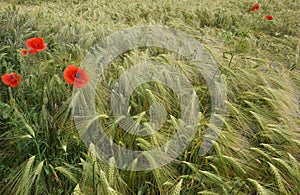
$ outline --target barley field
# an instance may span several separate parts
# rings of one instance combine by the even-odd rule
[[[300,56],[300,0],[290,0],[227,1],[219,0],[145,0],[141,1],[123,0],[67,0],[63,1],[19,0],[0,0],[0,74],[14,80],[16,87],[9,86],[3,76],[0,86],[0,194],[15,195],[101,194],[105,195],[116,194],[126,195],[133,194],[143,195],[164,194],[176,195],[213,194],[258,194],[263,195],[300,194]],[[101,161],[83,142],[74,122],[73,107],[73,85],[66,80],[66,69],[70,64],[79,67],[90,50],[103,39],[111,34],[133,27],[151,25],[166,26],[188,34],[200,42],[216,61],[226,88],[226,114],[219,119],[223,121],[218,138],[206,154],[200,155],[203,133],[209,124],[209,119],[212,114],[210,93],[208,85],[197,70],[185,59],[173,52],[158,48],[139,48],[128,51],[117,58],[110,64],[97,84],[95,91],[95,105],[105,132],[113,141],[121,146],[135,150],[147,150],[164,145],[176,131],[179,121],[181,109],[175,94],[169,88],[161,84],[151,82],[141,85],[131,94],[130,105],[130,112],[137,124],[149,121],[148,107],[157,100],[162,103],[167,114],[166,120],[159,132],[145,137],[132,135],[124,132],[117,123],[110,106],[110,96],[113,86],[121,74],[143,60],[148,59],[176,67],[185,74],[197,93],[200,113],[195,135],[186,149],[174,160],[168,164],[155,169],[138,171],[121,169],[114,166],[115,159],[111,158],[108,163]],[[39,50],[27,50],[26,41],[36,37],[43,37],[46,47]],[[13,78],[8,76],[13,72],[17,73]],[[18,73],[21,79],[15,80]]]

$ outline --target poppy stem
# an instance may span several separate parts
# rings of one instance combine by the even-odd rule
[[[15,100],[13,96],[11,87],[8,87],[9,94],[11,106],[12,105],[14,108],[15,104]]]

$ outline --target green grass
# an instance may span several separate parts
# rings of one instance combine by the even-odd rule
[[[260,0],[261,9],[253,13],[248,10],[256,2],[209,0],[198,1],[190,0],[177,1],[171,0],[164,1],[148,0],[139,3],[132,1],[66,1],[62,3],[54,1],[46,3],[38,0],[26,1],[0,1],[0,66],[1,74],[14,71],[22,75],[22,83],[16,88],[10,88],[0,82],[0,194],[189,194],[300,194],[300,126],[299,112],[300,66],[300,27],[298,19],[300,15],[300,0]],[[227,112],[224,118],[224,127],[213,147],[204,157],[198,155],[202,140],[203,132],[209,123],[210,109],[210,96],[205,82],[186,60],[171,52],[156,48],[138,49],[127,52],[112,63],[98,83],[96,98],[97,111],[105,117],[100,119],[105,127],[105,132],[121,145],[134,149],[147,150],[153,147],[162,145],[175,133],[180,111],[176,97],[166,86],[154,83],[149,83],[139,86],[131,96],[131,114],[137,118],[156,100],[162,102],[169,116],[159,134],[144,137],[134,136],[124,133],[116,124],[108,100],[115,82],[123,72],[137,63],[147,59],[176,66],[189,78],[199,97],[200,108],[202,115],[197,128],[197,134],[189,146],[177,160],[156,170],[135,172],[116,169],[112,165],[116,159],[111,159],[109,164],[103,163],[90,153],[82,141],[75,127],[72,114],[72,86],[67,85],[63,78],[63,71],[68,64],[80,65],[90,48],[112,33],[134,26],[146,26],[155,24],[168,26],[185,32],[197,39],[212,53],[218,63],[227,91]],[[25,47],[25,40],[36,36],[43,37],[49,49],[38,54],[25,57],[20,56],[20,49]],[[150,119],[147,113],[139,119],[141,123]],[[271,21],[261,19],[269,14],[275,18]]]

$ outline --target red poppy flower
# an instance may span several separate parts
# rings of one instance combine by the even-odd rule
[[[38,37],[36,38],[31,38],[26,41],[26,45],[29,49],[30,47],[29,53],[34,54],[40,52],[42,50],[48,49],[47,48],[47,46],[45,44],[43,39],[42,38],[38,38]]]
[[[260,7],[258,3],[256,4],[254,4],[254,6],[250,8],[250,12],[251,11],[259,10]]]
[[[17,87],[21,82],[21,76],[19,74],[15,73],[11,73],[9,74],[5,73],[1,78],[3,83],[11,87]]]
[[[258,10],[260,8],[259,4],[254,4],[253,8],[256,10]]]
[[[273,20],[273,17],[271,15],[267,15],[266,14],[265,19],[272,20]]]
[[[82,69],[74,66],[74,65],[71,64],[67,66],[67,67],[64,71],[64,77],[65,81],[69,84],[73,84],[75,88],[82,88],[87,85],[87,84],[89,81],[89,77],[86,72]]]
[[[27,56],[28,55],[28,51],[25,49],[21,49],[21,51],[20,51],[22,56]]]

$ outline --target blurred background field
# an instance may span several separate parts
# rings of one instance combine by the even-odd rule
[[[215,0],[149,1],[113,0],[109,2],[104,0],[84,1],[69,0],[61,1],[0,1],[0,65],[1,75],[7,72],[16,72],[22,75],[22,83],[16,88],[10,88],[0,82],[0,194],[188,194],[300,194],[300,121],[299,116],[300,62],[300,0],[227,1]],[[105,83],[114,83],[123,71],[131,67],[142,59],[148,59],[180,67],[193,84],[198,95],[202,114],[197,127],[197,135],[182,155],[174,162],[157,170],[135,172],[119,170],[112,166],[114,159],[107,165],[97,160],[84,145],[75,127],[72,116],[72,86],[66,84],[63,78],[63,71],[68,64],[79,66],[90,49],[108,35],[138,25],[136,26],[163,25],[180,30],[191,35],[202,43],[216,59],[226,85],[227,95],[227,110],[222,131],[212,149],[204,156],[198,155],[203,133],[208,124],[210,114],[210,96],[205,83],[198,72],[192,70],[187,61],[178,57],[174,53],[153,48],[129,51],[113,62],[98,86],[96,100],[99,114],[108,115],[107,119],[102,119],[107,133],[119,144],[131,148],[144,150],[167,143],[168,129],[174,131],[180,111],[172,93],[166,87],[150,83],[140,86],[131,97],[132,115],[140,116],[154,100],[158,100],[164,103],[169,116],[160,134],[142,138],[125,134],[115,123],[107,99],[110,95],[111,86]],[[43,37],[49,50],[25,57],[20,55],[20,50],[25,47],[25,41],[33,37]],[[259,3],[260,9],[253,12],[249,10],[255,3]],[[264,15],[273,15],[273,20],[265,20]],[[146,115],[140,122],[149,120]]]

